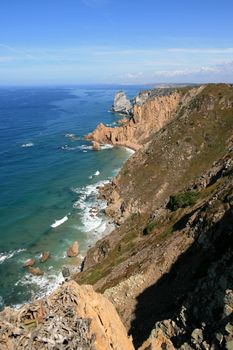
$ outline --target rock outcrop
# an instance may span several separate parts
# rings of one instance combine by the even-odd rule
[[[34,265],[36,261],[35,258],[30,258],[32,259],[28,259],[23,265],[23,268],[27,268],[33,266]]]
[[[60,287],[50,296],[23,306],[18,310],[6,308],[0,314],[0,346],[1,350],[24,350],[28,349],[35,350],[61,349],[78,350],[133,350],[134,348],[131,341],[128,337],[125,329],[113,305],[105,298],[101,295],[94,292],[92,286],[80,286],[72,280],[64,284]]]
[[[29,267],[28,270],[29,273],[36,276],[41,276],[45,273],[38,267]]]
[[[115,145],[125,146],[137,150],[154,134],[157,132],[169,122],[181,108],[197,95],[204,87],[199,88],[194,88],[187,91],[164,89],[160,93],[149,94],[149,92],[141,93],[137,98],[136,96],[131,118],[121,126],[117,127],[108,127],[103,124],[99,124],[96,129],[96,130],[86,136],[86,139],[101,143],[107,143]]]
[[[67,249],[67,256],[70,257],[76,257],[78,254],[79,250],[79,246],[77,241],[74,241],[72,245]]]
[[[114,103],[112,107],[112,111],[116,113],[125,114],[129,115],[131,113],[132,107],[130,100],[127,99],[125,93],[122,91],[118,91],[120,92],[117,92],[114,99]]]
[[[43,263],[47,261],[50,255],[49,251],[46,251],[42,252],[42,253],[40,257],[40,262]]]

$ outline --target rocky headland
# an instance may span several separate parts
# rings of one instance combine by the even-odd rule
[[[96,243],[87,253],[82,272],[75,275],[50,296],[22,307],[18,311],[7,308],[0,314],[0,349],[7,349],[117,349],[121,350],[134,349],[146,350],[169,349],[211,349],[233,349],[233,148],[233,86],[228,84],[209,84],[196,87],[182,87],[148,90],[139,94],[133,101],[131,110],[123,124],[113,129],[100,124],[95,131],[86,137],[91,141],[129,147],[136,151],[125,164],[116,178],[102,189],[99,195],[107,201],[106,214],[114,220],[117,229]]]

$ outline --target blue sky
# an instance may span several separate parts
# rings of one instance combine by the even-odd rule
[[[233,0],[227,0],[189,0],[162,0],[49,0],[2,0],[0,6],[0,85],[31,85],[109,83],[144,83],[177,82],[233,82]]]

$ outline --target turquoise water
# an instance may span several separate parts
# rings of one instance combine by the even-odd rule
[[[137,86],[127,87],[108,86],[110,87],[87,86],[82,87],[36,88],[0,88],[0,301],[1,305],[16,305],[29,300],[34,292],[38,296],[48,291],[62,280],[61,269],[63,265],[75,263],[75,260],[66,258],[66,250],[73,240],[78,239],[81,253],[84,254],[89,245],[106,233],[106,219],[103,214],[104,203],[96,200],[97,187],[114,176],[130,154],[126,149],[105,147],[99,152],[92,151],[90,143],[84,140],[83,136],[94,129],[99,122],[115,125],[117,116],[109,112],[116,91],[123,88],[131,98],[141,89]],[[34,256],[38,259],[43,250],[50,250],[51,258],[45,264],[36,263],[44,272],[43,277],[32,277],[21,267],[25,260]],[[51,228],[52,223],[67,216],[68,220],[56,228]],[[97,217],[89,212],[93,206],[98,206],[101,212]]]

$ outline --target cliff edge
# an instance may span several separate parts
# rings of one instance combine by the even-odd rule
[[[94,292],[92,286],[79,286],[75,281],[71,281],[64,284],[60,287],[50,296],[23,306],[18,310],[7,308],[0,313],[0,350],[28,349],[35,350],[42,349],[97,350],[133,350],[132,342],[128,337],[125,329],[113,305],[103,296]]]
[[[108,144],[123,146],[131,148],[134,150],[138,150],[153,134],[157,132],[171,120],[176,114],[179,108],[180,109],[198,94],[204,87],[199,88],[194,88],[186,90],[184,89],[160,89],[150,92],[143,92],[135,97],[130,118],[124,122],[123,126],[115,127],[108,127],[103,124],[99,124],[96,129],[90,134],[86,135],[86,139],[99,143],[110,143]]]

